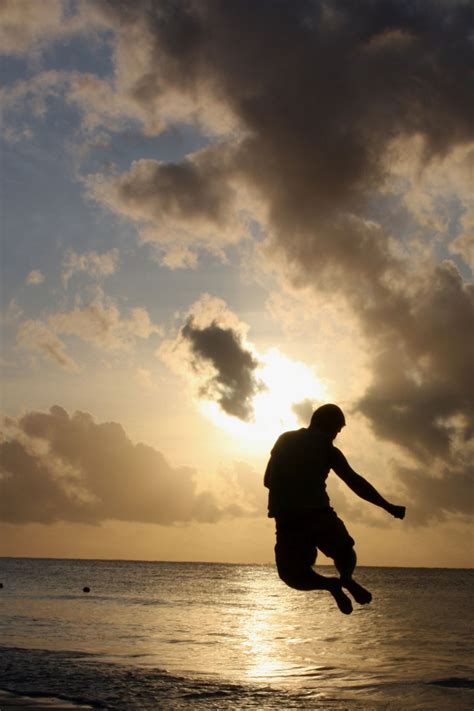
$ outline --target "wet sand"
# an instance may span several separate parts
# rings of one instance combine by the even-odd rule
[[[74,704],[74,703],[51,697],[28,697],[11,693],[6,691],[0,690],[0,711],[4,711],[4,709],[17,708],[29,709],[33,710],[38,709],[53,709],[56,711],[70,711],[73,709],[91,709],[91,706]]]

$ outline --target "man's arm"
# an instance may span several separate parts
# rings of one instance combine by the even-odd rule
[[[379,494],[377,490],[364,478],[353,470],[340,450],[334,447],[334,451],[332,467],[336,473],[349,487],[356,494],[361,498],[383,509],[396,518],[403,519],[405,515],[405,507],[391,504]]]

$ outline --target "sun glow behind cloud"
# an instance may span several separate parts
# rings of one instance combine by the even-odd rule
[[[277,349],[273,348],[259,358],[261,365],[255,372],[256,377],[265,387],[253,397],[253,417],[249,422],[225,414],[217,403],[208,401],[201,402],[201,411],[216,425],[232,436],[238,437],[253,453],[258,453],[263,449],[268,449],[279,434],[286,430],[300,426],[297,416],[293,409],[294,405],[306,400],[316,404],[327,399],[327,389],[325,384],[317,378],[312,368],[301,362],[291,360]]]

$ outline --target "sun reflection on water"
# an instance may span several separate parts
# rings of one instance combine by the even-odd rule
[[[310,652],[315,640],[308,635],[308,629],[303,626],[299,610],[295,620],[294,612],[299,603],[305,606],[311,598],[314,605],[313,613],[317,613],[322,630],[332,625],[330,610],[324,601],[309,594],[309,598],[286,588],[277,579],[269,590],[269,575],[261,576],[256,574],[248,587],[252,600],[252,614],[240,618],[240,634],[242,641],[242,669],[249,680],[272,683],[317,676],[319,667],[324,667],[324,655],[321,655],[323,664],[318,663]]]

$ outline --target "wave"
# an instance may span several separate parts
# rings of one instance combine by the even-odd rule
[[[188,709],[191,700],[204,700],[207,709],[240,708],[255,708],[255,700],[264,692],[268,698],[268,690],[250,685],[223,682],[218,679],[172,675],[162,668],[136,668],[105,661],[100,654],[76,652],[26,649],[0,646],[0,669],[1,687],[7,692],[33,697],[53,697],[79,704],[84,704],[100,709],[105,708],[115,711],[127,711],[131,709],[155,709],[159,708]],[[272,701],[279,706],[285,704],[286,694],[271,689]],[[258,707],[267,708],[264,701]],[[295,704],[289,708],[299,708]]]
[[[363,683],[360,677],[355,685],[345,670],[328,665],[320,668],[302,667],[294,671],[301,681],[287,689],[266,681],[260,685],[240,678],[234,682],[211,675],[173,674],[159,666],[159,660],[153,656],[152,666],[135,666],[128,654],[130,664],[111,661],[99,653],[92,652],[47,650],[0,646],[0,670],[1,688],[12,693],[33,697],[53,697],[74,703],[112,711],[120,711],[171,708],[175,711],[188,710],[193,703],[199,704],[208,711],[229,711],[233,709],[258,709],[262,711],[283,707],[287,709],[362,709],[412,708],[416,709],[453,708],[459,710],[473,707],[468,697],[474,688],[474,681],[468,677],[456,676],[400,682]],[[308,681],[319,676],[322,683],[308,685]],[[452,700],[447,698],[446,694],[454,695]],[[442,700],[445,706],[437,705]]]

